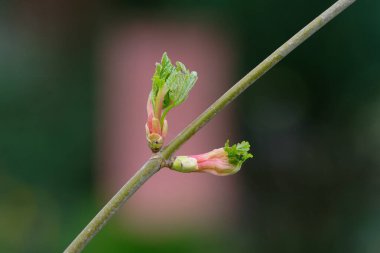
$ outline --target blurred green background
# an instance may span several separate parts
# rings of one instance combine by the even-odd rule
[[[89,245],[85,252],[370,252],[380,252],[380,26],[380,2],[362,0],[355,4],[301,46],[261,79],[237,100],[240,135],[253,143],[255,158],[249,161],[240,175],[244,191],[244,207],[239,212],[239,226],[230,231],[208,234],[183,232],[172,238],[163,240],[145,239],[123,229],[113,220]],[[237,80],[313,18],[329,6],[334,1],[274,1],[168,1],[93,1],[79,0],[61,1],[32,0],[28,1],[1,1],[0,9],[0,252],[61,252],[80,229],[100,207],[95,195],[94,170],[96,116],[96,67],[95,51],[102,28],[115,20],[132,16],[136,13],[151,15],[185,16],[189,22],[204,19],[233,34],[239,63],[234,74]]]

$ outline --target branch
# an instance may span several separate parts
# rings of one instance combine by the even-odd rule
[[[339,0],[292,37],[252,70],[216,101],[212,105],[185,128],[162,152],[162,156],[167,160],[177,149],[197,132],[221,110],[225,107],[246,89],[297,47],[349,6],[357,0]]]
[[[108,221],[120,208],[129,198],[135,192],[139,189],[141,185],[145,183],[152,175],[159,171],[162,166],[162,159],[157,156],[152,156],[142,167],[114,196],[103,208],[91,221],[71,243],[63,253],[72,253],[81,252],[87,244],[102,228]]]
[[[216,101],[205,111],[192,122],[166,147],[161,152],[156,155],[151,157],[142,167],[115,195],[91,221],[66,249],[64,253],[75,253],[80,252],[87,244],[102,228],[114,214],[118,211],[134,192],[138,190],[140,186],[163,167],[165,166],[165,162],[177,149],[197,132],[220,111],[257,80],[286,56],[292,51],[306,40],[313,34],[357,0],[339,0],[292,37],[252,70],[238,82]]]

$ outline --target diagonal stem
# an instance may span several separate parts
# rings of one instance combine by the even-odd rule
[[[90,222],[65,250],[65,253],[74,253],[81,252],[87,244],[102,228],[108,221],[123,205],[128,200],[130,196],[140,188],[142,184],[163,167],[167,158],[168,160],[174,152],[197,132],[220,111],[257,80],[292,51],[306,40],[312,35],[357,0],[339,0],[307,25],[281,46],[256,67],[252,70],[217,100],[205,111],[192,122],[161,152],[147,161],[142,167],[115,195]]]
[[[297,47],[301,44],[345,9],[356,1],[354,0],[339,0],[298,32],[264,60],[233,86],[217,100],[205,111],[186,127],[162,152],[162,156],[167,159],[184,143],[197,132],[221,110],[225,107],[246,89]]]
[[[99,212],[90,222],[71,243],[66,249],[63,253],[72,253],[81,252],[88,243],[103,227],[108,221],[120,208],[129,198],[135,192],[139,189],[141,185],[145,183],[152,175],[159,171],[162,166],[162,159],[158,156],[152,156],[142,167],[113,197]]]

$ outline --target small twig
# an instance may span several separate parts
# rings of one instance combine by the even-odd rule
[[[215,102],[204,112],[184,129],[163,151],[146,162],[142,167],[115,195],[91,221],[72,242],[65,251],[67,253],[75,253],[80,252],[87,244],[102,228],[107,222],[121,207],[129,198],[132,194],[138,190],[140,186],[163,167],[167,165],[167,161],[175,151],[198,131],[220,111],[257,80],[292,51],[322,27],[357,0],[339,0],[292,37],[257,66],[231,88]]]
[[[161,168],[163,160],[160,156],[154,156],[146,162],[142,167],[114,196],[103,208],[91,221],[72,242],[64,252],[71,253],[81,252],[82,250],[87,244],[102,228],[108,221],[120,208],[129,198],[133,193],[137,191],[142,184],[146,181]]]
[[[162,156],[167,159],[176,150],[209,121],[221,110],[225,107],[246,89],[286,56],[297,47],[344,10],[357,0],[339,0],[311,22],[298,32],[251,71],[232,87],[216,101],[212,105],[185,128],[162,152]]]

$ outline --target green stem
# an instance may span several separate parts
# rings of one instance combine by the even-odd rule
[[[216,101],[204,112],[184,129],[164,150],[157,155],[151,158],[115,195],[72,242],[65,251],[67,253],[73,253],[80,252],[95,235],[120,208],[137,189],[147,180],[164,166],[164,161],[169,158],[177,149],[197,132],[221,110],[258,79],[287,55],[322,27],[357,0],[339,0],[301,30],[297,33],[252,70],[238,82]]]
[[[246,89],[286,56],[292,51],[306,40],[313,34],[357,0],[339,0],[288,40],[245,76],[232,87],[217,100],[205,111],[186,127],[162,152],[162,156],[167,159],[184,143],[197,132],[221,110],[225,107]]]
[[[172,104],[168,106],[168,107],[163,110],[162,115],[160,121],[161,126],[163,126],[164,122],[165,119],[168,112],[174,107],[174,103],[172,103]]]
[[[133,193],[137,191],[140,187],[146,181],[154,174],[159,171],[162,166],[163,159],[157,155],[147,161],[142,167],[114,196],[103,208],[90,222],[81,232],[71,243],[64,252],[67,253],[72,253],[81,252],[90,240],[97,234],[108,221],[120,208],[129,198]]]

